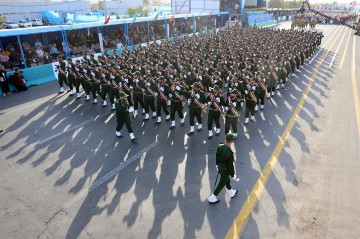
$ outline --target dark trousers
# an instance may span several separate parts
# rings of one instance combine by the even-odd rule
[[[267,87],[267,89],[268,93],[275,92],[276,88],[275,86],[271,87]]]
[[[250,113],[251,113],[252,116],[254,116],[255,110],[256,102],[255,102],[252,100],[247,100],[246,103],[245,117],[248,118]]]
[[[184,118],[183,111],[182,113],[183,109],[182,102],[178,101],[180,102],[171,101],[170,116],[171,120],[173,121],[175,120],[175,116],[176,112],[177,112],[181,120],[182,119]]]
[[[82,79],[81,78],[76,78],[74,83],[73,81],[73,83],[74,87],[75,85],[76,93],[80,93],[80,85],[82,81]]]
[[[69,75],[67,81],[68,79],[68,85],[71,91],[72,89],[73,91],[73,88],[75,84],[75,78],[71,75]]]
[[[96,83],[93,83],[91,88],[91,92],[93,96],[94,100],[95,99],[97,98],[97,94],[98,95],[102,96],[101,95],[100,85]]]
[[[152,96],[145,95],[144,98],[144,105],[145,113],[149,114],[149,107],[153,113],[154,112],[156,111],[155,104],[155,98]]]
[[[226,186],[227,189],[230,190],[232,188],[230,182],[230,176],[228,172],[226,171],[221,171],[220,174],[220,180],[213,194],[216,196],[218,196],[222,189]]]
[[[258,104],[264,105],[265,103],[265,99],[266,91],[264,90],[260,90],[260,93],[257,99],[257,104],[260,105]]]
[[[110,94],[110,99],[113,99],[114,102],[114,99],[119,99],[119,90],[112,88],[111,87]]]
[[[195,122],[194,121],[196,116],[196,118],[198,123],[201,124],[202,124],[201,108],[192,106],[190,106],[189,111],[190,126],[194,126]]]
[[[141,108],[144,108],[143,94],[135,93],[133,95],[134,106],[134,110],[137,110],[138,108],[138,104],[140,104]]]
[[[230,126],[232,129],[233,133],[237,133],[237,124],[238,120],[236,116],[232,117],[231,117],[227,115],[225,119],[225,136],[228,132],[229,134]]]
[[[118,111],[116,112],[117,124],[116,131],[119,132],[120,132],[124,124],[125,124],[127,129],[129,133],[133,133],[133,131],[129,114],[127,111],[124,115],[124,113],[119,113]]]
[[[210,109],[209,111],[207,124],[208,126],[208,130],[212,130],[213,120],[215,123],[216,128],[220,128],[220,112],[217,110],[213,111],[215,110]]]
[[[82,80],[81,84],[84,91],[85,91],[86,95],[89,95],[90,93],[90,87],[91,87],[90,83],[85,81],[86,80]]]
[[[102,94],[102,99],[105,100],[107,94],[109,97],[111,105],[112,104],[114,103],[114,99],[112,98],[111,89],[109,85],[102,85],[101,96]]]
[[[67,86],[68,85],[66,76],[62,74],[59,74],[58,77],[58,79],[60,87],[63,87],[64,82]]]
[[[9,87],[8,82],[9,81],[5,80],[0,84],[1,86],[1,90],[3,94],[8,93],[10,92],[10,88]]]
[[[156,112],[158,117],[161,116],[161,109],[163,109],[164,113],[167,115],[169,115],[169,112],[167,108],[167,103],[164,99],[160,98],[157,99],[156,108]]]

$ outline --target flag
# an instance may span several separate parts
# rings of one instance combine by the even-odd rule
[[[159,13],[161,12],[158,12],[154,18],[153,21],[158,19]]]
[[[211,14],[213,11],[213,10],[208,14],[208,18],[210,18]]]
[[[110,20],[110,16],[108,16],[104,23],[105,26]]]
[[[174,15],[169,19],[168,23],[171,23],[174,19]]]
[[[137,14],[129,25],[129,29],[131,25],[135,22],[136,22]]]

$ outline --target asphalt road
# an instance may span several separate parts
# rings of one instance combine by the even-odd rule
[[[169,121],[156,126],[154,119],[143,124],[141,116],[133,121],[135,135],[139,138],[138,143],[132,143],[123,129],[124,139],[115,138],[115,116],[109,109],[82,100],[75,101],[66,95],[57,95],[58,87],[56,82],[31,88],[26,92],[0,98],[0,123],[4,132],[0,134],[0,238],[188,238],[359,238],[360,192],[358,186],[360,179],[357,172],[360,156],[360,105],[358,87],[360,83],[360,38],[352,35],[352,31],[342,26],[318,25],[318,29],[324,32],[325,37],[312,62],[294,77],[290,78],[287,85],[265,104],[265,111],[257,113],[255,122],[245,126],[240,125],[239,139],[235,142],[237,175],[241,178],[239,183],[233,182],[233,187],[239,189],[238,195],[231,201],[224,191],[220,195],[221,202],[216,205],[208,205],[207,198],[213,189],[216,175],[215,162],[216,145],[224,140],[224,135],[207,140],[207,129],[188,138],[189,123],[187,116],[185,126],[181,127],[178,120],[176,129],[169,131]],[[288,27],[290,23],[283,23],[281,27]]]

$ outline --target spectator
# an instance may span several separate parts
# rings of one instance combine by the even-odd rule
[[[37,38],[34,44],[35,48],[40,48],[38,47],[43,48],[43,46],[39,39],[40,38]]]
[[[59,50],[58,52],[57,45],[55,44],[53,44],[50,49],[50,55],[55,58],[59,55]]]
[[[26,82],[23,75],[19,70],[20,69],[16,69],[14,74],[12,76],[12,82],[15,86],[17,91],[25,91],[29,88],[26,86]]]
[[[23,41],[22,44],[23,51],[25,52],[31,49],[31,48],[30,44],[26,41]]]
[[[55,34],[53,44],[54,44],[58,47],[61,47],[62,45],[62,41],[59,39],[58,38]]]
[[[43,58],[44,54],[44,52],[42,48],[43,47],[37,47],[36,50],[36,56],[39,58]]]
[[[9,69],[13,70],[14,64],[10,62],[9,61],[9,56],[7,56],[3,50],[4,49],[0,49],[0,63],[6,68],[11,68]]]
[[[46,64],[52,63],[52,58],[50,57],[48,52],[45,52],[43,57],[42,60],[43,58],[43,63]]]
[[[123,48],[123,44],[121,42],[119,38],[117,41],[117,49],[122,48]]]
[[[0,81],[1,89],[4,97],[5,96],[11,94],[9,87],[8,80],[6,76],[6,71],[4,70],[2,65],[0,63]]]
[[[31,50],[29,48],[29,50],[25,52],[26,63],[27,67],[31,67],[32,62],[33,63],[36,63],[38,66],[38,63],[35,57],[35,56]]]

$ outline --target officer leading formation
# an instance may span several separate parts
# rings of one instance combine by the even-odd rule
[[[144,121],[150,121],[150,115],[156,125],[162,123],[162,111],[165,115],[165,121],[171,121],[169,126],[170,130],[176,127],[176,117],[180,119],[180,127],[185,125],[184,110],[188,110],[189,122],[189,137],[203,129],[203,114],[207,113],[208,140],[220,134],[223,126],[225,135],[232,131],[235,140],[237,136],[237,126],[240,119],[239,112],[244,109],[245,113],[244,125],[254,122],[257,110],[265,110],[266,98],[275,97],[277,91],[283,90],[288,79],[298,73],[320,45],[323,37],[322,33],[313,31],[263,28],[243,28],[239,26],[235,26],[197,35],[187,36],[181,39],[162,40],[160,44],[155,43],[142,46],[133,46],[132,50],[125,48],[119,56],[114,49],[112,56],[107,54],[97,57],[84,55],[83,60],[74,62],[69,57],[66,62],[59,56],[58,75],[58,80],[60,87],[59,93],[65,93],[64,85],[68,86],[69,97],[73,97],[77,100],[81,99],[80,85],[85,93],[85,101],[93,100],[93,104],[97,104],[99,96],[103,107],[107,107],[109,101],[111,110],[116,110],[117,121],[116,136],[122,137],[121,130],[125,124],[132,141],[136,141],[131,124],[131,114],[134,119],[142,113]]]

